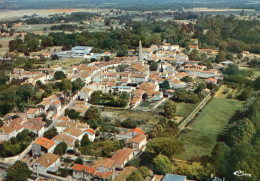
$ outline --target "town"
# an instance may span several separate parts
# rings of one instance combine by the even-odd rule
[[[259,144],[258,110],[259,106],[259,44],[227,39],[222,45],[214,36],[215,43],[206,41],[208,37],[213,37],[213,32],[208,25],[200,33],[196,32],[197,22],[203,24],[201,19],[169,22],[160,22],[160,18],[173,16],[174,14],[166,13],[156,20],[163,26],[175,27],[179,31],[174,38],[171,31],[172,30],[147,23],[147,28],[137,23],[128,27],[129,19],[117,20],[124,12],[117,10],[112,10],[107,12],[95,13],[73,12],[50,15],[46,18],[35,14],[11,21],[3,21],[0,42],[1,57],[0,94],[1,107],[0,134],[0,179],[17,180],[96,180],[119,181],[128,180],[172,181],[204,180],[221,181],[227,179],[236,180],[235,176],[226,174],[241,170],[257,180],[259,177],[257,169],[258,163],[253,163],[257,170],[249,169],[252,165],[241,159],[231,157],[229,161],[236,166],[229,170],[227,158],[233,151],[235,155],[250,154],[242,152],[249,147],[256,158],[259,153],[255,150]],[[256,15],[247,16],[244,11],[239,15],[220,19],[237,22],[244,21],[258,21]],[[137,36],[121,32],[126,37],[131,37],[129,42],[115,33],[136,27]],[[37,24],[51,24],[50,30],[45,29],[33,31]],[[100,34],[95,31],[93,21],[103,30]],[[156,33],[145,36],[150,26]],[[207,21],[221,21],[209,15]],[[64,24],[70,21],[74,22],[80,19],[80,24]],[[143,13],[142,18],[157,16]],[[63,24],[54,25],[49,21],[56,21]],[[183,13],[174,16],[185,16],[192,13]],[[136,18],[138,14],[132,14],[131,21]],[[84,32],[84,28],[89,28],[91,32]],[[102,37],[106,37],[101,45],[100,41]],[[31,32],[25,32],[25,26]],[[6,38],[9,44],[5,48]],[[111,33],[108,39],[106,32]],[[110,37],[116,37],[120,42]]]

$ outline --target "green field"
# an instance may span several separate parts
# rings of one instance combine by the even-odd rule
[[[243,102],[235,100],[229,99],[217,98],[213,98],[211,101],[203,110],[190,126],[190,131],[181,133],[178,139],[184,143],[185,147],[185,152],[175,157],[179,159],[189,160],[193,158],[198,157],[205,155],[209,155],[217,141],[216,140],[218,134],[224,129],[232,115],[238,110],[242,107]]]

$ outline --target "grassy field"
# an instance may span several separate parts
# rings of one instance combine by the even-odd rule
[[[233,114],[242,107],[242,102],[230,99],[220,98],[214,98],[203,110],[190,126],[190,131],[186,132],[180,134],[179,139],[184,143],[186,151],[179,155],[175,157],[179,159],[189,160],[195,157],[199,157],[205,155],[209,155],[211,152],[216,142],[217,135],[224,129],[228,122],[228,121]]]

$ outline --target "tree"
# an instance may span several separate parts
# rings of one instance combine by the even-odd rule
[[[129,119],[124,120],[122,123],[121,121],[121,126],[125,128],[136,128],[138,124],[136,123],[137,122]]]
[[[136,167],[136,168],[140,166],[140,163],[141,159],[139,158],[135,158],[131,160],[127,163],[127,165]]]
[[[54,154],[60,155],[60,156],[66,153],[67,148],[67,144],[65,142],[61,142],[55,147],[54,152]]]
[[[170,89],[170,84],[168,80],[166,80],[161,84],[160,85],[161,89],[163,89],[163,91],[168,90],[166,89]]]
[[[200,55],[198,51],[199,50],[193,49],[189,55],[189,59],[191,60],[195,60],[199,61],[200,59]]]
[[[81,90],[84,86],[86,84],[79,78],[76,79],[76,80],[72,82],[72,90],[73,92]]]
[[[192,82],[193,81],[192,77],[186,76],[182,78],[181,81],[188,83],[188,82]]]
[[[83,159],[80,157],[79,157],[75,160],[75,164],[79,164],[82,165],[83,163]]]
[[[75,147],[78,148],[79,148],[80,144],[79,140],[77,138],[74,143]]]
[[[68,117],[71,119],[74,119],[75,120],[79,118],[79,113],[74,109],[70,109],[68,113]]]
[[[239,100],[244,101],[245,101],[251,96],[252,90],[249,86],[248,88],[244,89],[238,97]]]
[[[66,78],[66,76],[64,72],[62,71],[56,71],[54,75],[54,79],[57,80],[61,80]]]
[[[147,149],[152,152],[155,152],[158,156],[158,154],[162,154],[166,155],[170,159],[172,159],[173,155],[178,154],[182,152],[184,152],[184,146],[180,141],[170,138],[162,137],[158,137],[160,138],[155,138],[151,140],[147,143]]]
[[[229,165],[230,148],[223,142],[218,142],[214,147],[212,152],[211,153],[212,157],[211,158],[211,163],[215,166],[217,174],[217,175],[224,176],[225,176],[226,173],[228,169]]]
[[[160,154],[161,155],[158,155],[154,158],[152,162],[154,169],[155,173],[159,174],[163,174],[164,175],[170,172],[171,172],[172,168],[171,162],[170,162],[169,158],[165,156]]]
[[[252,120],[246,119],[242,119],[244,120],[239,120],[237,124],[233,127],[230,129],[229,138],[229,142],[231,145],[236,144],[238,144],[244,142],[250,142],[254,135],[256,131],[255,127],[251,121]]]
[[[144,179],[141,173],[137,171],[135,171],[128,177],[127,177],[126,181],[144,181]]]
[[[215,59],[216,62],[219,63],[226,60],[226,53],[224,51],[220,51],[217,55]]]
[[[254,84],[254,88],[258,90],[260,90],[260,76],[259,76],[255,79]]]
[[[164,112],[166,117],[171,119],[175,116],[176,110],[176,106],[173,101],[167,101],[164,106]]]
[[[25,181],[29,178],[32,173],[32,172],[29,168],[27,164],[21,161],[16,161],[14,165],[11,166],[6,170],[7,174],[5,178],[6,180],[11,181]]]
[[[152,71],[156,71],[158,69],[158,65],[157,62],[153,61],[151,65],[150,66],[150,70]]]
[[[3,119],[0,119],[0,126],[1,128],[4,124],[5,123],[1,120]]]
[[[61,82],[61,89],[67,91],[71,91],[72,89],[72,84],[70,79],[63,79]]]
[[[57,129],[54,127],[45,132],[43,136],[49,139],[51,139],[57,135],[58,135]]]
[[[82,147],[89,146],[87,145],[91,144],[91,141],[89,139],[88,134],[85,134],[82,139],[81,142],[80,142]]]
[[[142,95],[142,99],[145,100],[148,98],[148,94],[146,92]]]
[[[91,106],[93,107],[91,107],[86,111],[84,115],[87,120],[98,121],[101,119],[101,112],[99,108],[95,107]]]

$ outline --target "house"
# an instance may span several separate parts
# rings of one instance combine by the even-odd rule
[[[11,128],[16,130],[16,135],[24,130],[24,126],[22,124],[27,121],[27,119],[21,116],[21,117],[19,116],[18,118],[10,120],[11,121],[7,121],[7,126],[10,126]]]
[[[66,143],[68,147],[67,149],[69,150],[73,150],[74,148],[75,140],[77,140],[73,137],[69,135],[63,133],[56,135],[53,139],[52,137],[52,141],[53,141],[57,144],[61,143],[62,142]]]
[[[89,139],[92,143],[95,139],[95,131],[92,129],[90,128],[85,131],[85,132],[88,136]]]
[[[91,95],[94,91],[94,89],[88,88],[86,87],[80,90],[79,99],[84,99],[82,100],[88,101]]]
[[[41,111],[42,113],[42,109],[40,108],[30,108],[27,112],[27,118],[30,119],[34,118],[40,114]]]
[[[163,181],[186,181],[186,176],[182,176],[173,174],[166,174],[162,180]]]
[[[73,109],[77,112],[81,113],[80,114],[80,116],[84,116],[85,112],[89,109],[89,106],[84,105],[80,104],[76,104],[71,108]]]
[[[91,58],[93,54],[94,53],[89,52],[92,50],[92,47],[76,46],[77,47],[73,47],[72,50],[68,52],[69,55],[75,58]]]
[[[134,156],[133,150],[129,148],[125,148],[121,149],[115,152],[113,156],[110,158],[115,161],[116,165],[116,168],[123,169],[127,162],[131,160]]]
[[[5,125],[4,124],[1,128],[0,126],[0,140],[7,141],[11,139],[9,138],[16,137],[17,133],[16,134],[16,130],[9,126]]]
[[[44,137],[40,138],[37,138],[35,142],[32,147],[32,155],[33,157],[38,156],[40,156],[45,153],[53,153],[54,149],[55,149],[55,145],[56,145],[54,141],[51,140]]]
[[[205,80],[207,83],[217,84],[217,79],[213,78],[210,78]]]
[[[151,181],[161,181],[164,177],[164,175],[154,175]]]
[[[95,175],[98,175],[96,176],[100,177],[99,173],[96,172],[104,173],[108,172],[108,173],[112,172],[113,174],[115,171],[116,165],[115,161],[109,158],[105,158],[107,159],[97,160],[93,162],[91,167],[96,168],[97,168]]]
[[[80,129],[79,129],[75,127],[70,127],[66,128],[63,132],[63,133],[73,137],[76,139],[78,139],[80,142],[83,137],[85,133]]]
[[[155,91],[153,94],[153,101],[158,101],[162,99],[163,97],[163,92],[161,91]]]
[[[63,116],[58,119],[56,125],[55,123],[56,130],[57,128],[58,133],[62,133],[64,130],[70,127],[74,127],[81,130],[82,131],[83,131],[89,128],[89,125],[78,122],[72,121],[69,120],[71,119],[67,118],[69,117]]]
[[[34,170],[36,170],[42,172],[55,172],[59,169],[60,165],[60,157],[57,155],[50,153],[45,153],[45,154],[39,157],[33,165]]]
[[[49,53],[43,53],[40,55],[44,58],[50,58],[51,56],[51,54]]]
[[[187,83],[186,83],[174,78],[173,78],[169,80],[170,86],[171,88],[176,89],[183,88],[187,86]]]
[[[142,129],[138,128],[135,128],[128,131],[128,132],[124,134],[126,138],[132,138],[137,135],[144,134],[144,131]]]
[[[130,75],[130,79],[131,83],[137,83],[138,84],[142,82],[146,82],[148,80],[149,76],[149,75],[138,73],[133,73]]]
[[[52,104],[55,108],[56,109],[56,113],[59,115],[61,111],[61,101],[58,99],[56,99]]]
[[[24,71],[24,69],[22,68],[14,68],[13,71],[14,74],[19,74],[19,75],[23,73]]]
[[[142,134],[139,134],[135,136],[127,140],[126,139],[126,143],[131,145],[131,146],[135,152],[136,153],[137,153],[141,150],[143,150],[144,152],[146,145],[147,141],[146,139],[146,135]]]
[[[94,177],[95,173],[97,169],[92,167],[90,167],[83,165],[78,164],[74,164],[72,169],[73,171],[73,177],[77,179],[92,180]]]
[[[134,95],[130,103],[130,107],[133,108],[137,107],[142,101],[142,96],[138,95]]]
[[[113,91],[126,92],[128,93],[132,92],[133,88],[130,86],[112,86],[111,88]]]
[[[44,118],[40,117],[37,117],[35,118],[30,119],[23,124],[23,125],[25,128],[26,129],[27,129],[33,132],[39,136],[37,137],[42,137],[44,133],[44,127],[47,123],[41,120]]]

